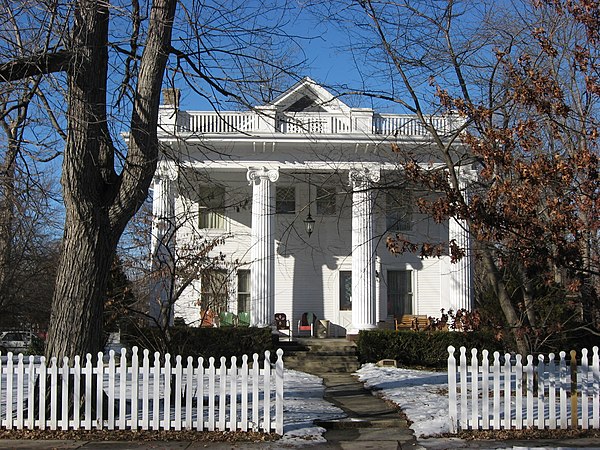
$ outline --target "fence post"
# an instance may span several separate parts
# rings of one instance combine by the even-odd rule
[[[454,356],[455,349],[452,345],[447,348],[449,354],[448,361],[448,375],[449,397],[449,415],[450,433],[457,433],[457,426],[458,422],[457,413],[456,372],[456,360]]]
[[[571,361],[570,359],[571,391],[571,429],[578,429],[578,405],[577,372],[577,366],[576,351],[571,349],[570,354]]]
[[[23,355],[21,352],[18,356],[17,371],[17,408],[16,429],[23,429],[23,411],[24,403],[23,405],[24,372],[24,368]]]
[[[549,421],[548,425],[550,430],[556,429],[557,422],[556,417],[556,373],[555,354],[550,352],[549,357],[548,365],[549,381],[548,391],[549,403]]]

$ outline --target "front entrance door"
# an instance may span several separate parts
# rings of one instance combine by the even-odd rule
[[[339,306],[338,324],[344,329],[343,334],[351,327],[352,323],[352,271],[339,271]]]

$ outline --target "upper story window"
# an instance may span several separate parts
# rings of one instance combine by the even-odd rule
[[[330,186],[318,186],[316,193],[316,206],[318,215],[335,215],[337,211],[336,204],[336,200],[335,189]]]
[[[404,189],[394,189],[386,192],[386,227],[388,231],[410,231],[412,228],[412,196],[411,191]]]
[[[199,190],[199,228],[204,229],[227,229],[227,222],[225,214],[225,187],[201,187]]]
[[[296,209],[295,186],[276,186],[276,213],[281,214],[295,214]]]

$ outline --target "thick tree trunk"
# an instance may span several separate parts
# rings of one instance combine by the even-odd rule
[[[58,269],[46,352],[46,356],[69,357],[100,351],[102,342],[103,308],[110,268],[118,241],[127,223],[144,201],[157,163],[158,153],[157,126],[161,84],[170,48],[172,26],[177,0],[155,0],[152,5],[146,44],[141,60],[131,120],[131,136],[127,155],[122,172],[117,174],[114,165],[115,151],[107,124],[106,91],[108,72],[108,46],[109,4],[93,0],[79,0],[76,6],[72,36],[72,56],[68,72],[68,130],[63,162],[62,182],[66,213],[63,249]]]

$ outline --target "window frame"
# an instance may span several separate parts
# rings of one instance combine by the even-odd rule
[[[292,185],[277,185],[275,188],[275,210],[276,214],[283,214],[287,215],[292,214],[296,214],[296,186]],[[290,198],[280,198],[279,195],[284,192],[287,192]],[[290,210],[289,206],[293,206]],[[287,204],[287,207],[282,207]]]

